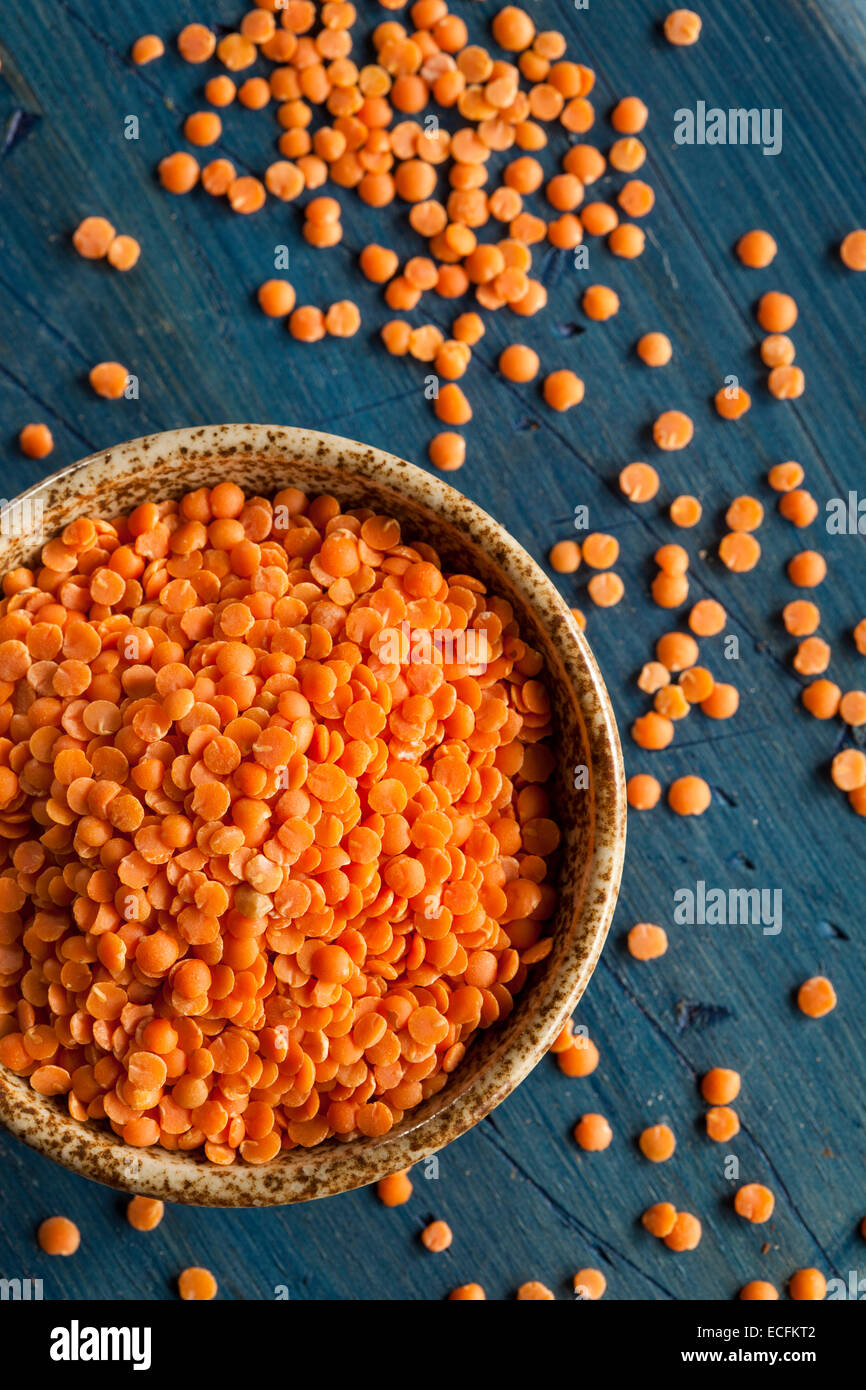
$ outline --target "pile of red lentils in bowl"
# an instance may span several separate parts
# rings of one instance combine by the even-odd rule
[[[404,541],[398,520],[288,487],[269,501],[224,482],[105,521],[82,516],[44,546],[39,566],[6,574],[0,606],[0,1061],[43,1095],[62,1097],[76,1121],[106,1121],[127,1144],[202,1151],[215,1164],[268,1162],[283,1149],[386,1133],[411,1109],[443,1087],[477,1032],[508,1015],[532,965],[547,956],[556,897],[549,862],[561,839],[544,785],[553,771],[550,707],[539,654],[521,639],[511,606],[471,575],[445,572],[430,544]]]

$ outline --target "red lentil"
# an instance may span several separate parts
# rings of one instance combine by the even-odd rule
[[[675,1207],[667,1201],[652,1205],[642,1214],[641,1221],[645,1229],[655,1237],[663,1239],[673,1231],[677,1216]]]
[[[784,518],[799,528],[810,525],[818,515],[818,504],[809,492],[801,488],[794,488],[782,494],[778,504],[778,511]]]
[[[213,32],[204,25],[197,23],[193,23],[184,27],[178,35],[177,44],[178,50],[182,58],[189,63],[202,63],[212,56],[216,48],[216,38]]]
[[[738,1296],[741,1301],[776,1301],[780,1298],[776,1287],[766,1281],[760,1280],[753,1280],[746,1284],[741,1290]]]
[[[739,693],[733,685],[717,681],[710,695],[702,701],[700,707],[703,713],[712,719],[724,719],[734,716],[739,706]]]
[[[134,1196],[127,1206],[127,1218],[131,1226],[138,1231],[146,1232],[155,1229],[163,1219],[164,1211],[164,1203],[159,1200],[144,1196]]]
[[[758,528],[762,524],[764,517],[764,509],[758,500],[748,495],[736,497],[730,504],[725,515],[726,523],[731,530],[751,532]]]
[[[760,348],[761,361],[767,366],[773,368],[788,366],[793,362],[796,354],[795,345],[787,335],[781,334],[771,334],[763,339]]]
[[[719,544],[719,556],[726,568],[736,573],[748,572],[755,568],[761,557],[761,546],[755,537],[748,531],[733,530],[726,534]]]
[[[647,365],[653,367],[665,366],[672,358],[672,346],[669,338],[661,332],[651,332],[642,336],[637,342],[636,351],[640,359]]]
[[[753,230],[744,234],[737,243],[736,251],[739,258],[744,265],[753,268],[766,268],[774,259],[778,249],[776,241],[768,232],[761,230]]]
[[[676,1252],[683,1252],[695,1249],[700,1242],[702,1234],[701,1222],[693,1215],[685,1212],[677,1212],[673,1227],[664,1240],[667,1247]]]
[[[432,464],[443,471],[454,471],[462,466],[465,461],[466,453],[466,441],[462,436],[452,431],[443,431],[433,437],[428,446],[428,455]]]
[[[606,1118],[596,1113],[590,1113],[583,1116],[574,1129],[574,1137],[580,1148],[589,1151],[601,1151],[607,1148],[612,1140],[612,1130]]]
[[[803,371],[799,366],[786,364],[774,366],[768,375],[768,388],[771,394],[778,399],[795,399],[800,397],[805,389],[805,376]]]
[[[702,24],[701,18],[696,12],[686,9],[675,9],[669,13],[664,22],[664,31],[666,39],[675,46],[690,46],[697,42],[700,35]]]
[[[678,672],[690,668],[696,664],[698,656],[698,644],[690,634],[674,631],[662,635],[656,645],[656,655],[660,663],[670,672]]]
[[[129,379],[129,372],[122,364],[111,361],[97,363],[89,373],[90,384],[95,393],[106,399],[118,399],[124,395]]]
[[[622,578],[612,570],[607,572],[593,575],[588,582],[587,589],[588,594],[593,603],[597,606],[605,608],[614,606],[620,602],[624,594],[625,588]]]
[[[43,423],[32,423],[24,426],[19,433],[18,440],[20,449],[26,456],[37,459],[45,458],[53,451],[54,443],[50,429]]]
[[[786,492],[798,487],[804,479],[804,471],[800,463],[790,461],[774,465],[768,472],[768,483],[775,491]]]
[[[676,1145],[675,1137],[670,1127],[664,1124],[658,1124],[643,1130],[638,1139],[638,1144],[642,1154],[652,1162],[657,1163],[666,1161],[673,1155]]]
[[[650,711],[644,715],[637,718],[632,725],[631,733],[636,743],[643,748],[656,751],[663,749],[673,741],[674,735],[674,725],[670,719],[654,711]]]
[[[72,238],[74,246],[79,255],[86,259],[100,259],[105,257],[115,236],[115,228],[108,220],[100,216],[92,216],[84,219],[77,227]]]
[[[764,293],[759,302],[756,313],[759,325],[768,333],[787,333],[797,321],[798,309],[795,301],[790,295],[775,291]]]
[[[272,279],[262,283],[257,292],[258,302],[263,312],[270,317],[284,317],[290,313],[294,307],[296,300],[296,294],[293,286],[288,281],[281,279]]]
[[[453,1234],[449,1225],[441,1219],[430,1223],[421,1233],[420,1240],[427,1250],[433,1253],[442,1253],[451,1246],[453,1239]]]
[[[787,567],[788,576],[792,583],[799,587],[816,587],[821,584],[826,576],[827,570],[826,560],[820,553],[812,550],[805,550],[792,557]]]
[[[709,786],[702,778],[694,776],[684,776],[672,783],[668,792],[668,801],[671,809],[681,816],[693,816],[703,814],[711,803],[711,792]]]
[[[675,451],[684,448],[692,441],[695,426],[689,416],[679,410],[670,410],[659,416],[653,424],[653,436],[657,447],[665,451]]]
[[[516,1297],[518,1301],[553,1301],[555,1296],[549,1288],[539,1281],[527,1281],[519,1287]]]
[[[148,34],[140,37],[134,41],[131,50],[131,59],[135,65],[144,65],[162,56],[165,50],[163,41],[157,35]]]
[[[866,755],[861,750],[849,748],[841,751],[834,756],[831,767],[831,779],[836,787],[846,792],[854,792],[866,786]]]
[[[628,779],[627,786],[627,797],[629,805],[638,810],[648,810],[657,805],[661,795],[661,786],[656,778],[648,774],[637,774]]]
[[[575,1295],[578,1299],[586,1301],[595,1301],[601,1299],[606,1291],[607,1283],[606,1279],[602,1272],[593,1268],[585,1268],[578,1271],[573,1278],[573,1287]]]
[[[638,676],[637,681],[638,688],[650,695],[671,684],[671,674],[667,667],[660,661],[651,661],[644,664]]]
[[[658,493],[660,482],[658,473],[651,465],[641,462],[636,462],[626,465],[621,471],[619,477],[620,488],[624,495],[636,503],[642,503],[652,500]]]
[[[791,1278],[789,1282],[789,1296],[796,1301],[823,1301],[826,1294],[827,1283],[823,1274],[815,1268],[811,1267],[797,1271]]]
[[[499,358],[499,369],[507,379],[514,382],[523,383],[533,380],[538,373],[540,364],[538,354],[533,350],[521,344],[512,344],[505,348]]]
[[[769,1220],[773,1212],[775,1201],[773,1193],[764,1185],[752,1183],[743,1185],[735,1194],[734,1205],[736,1213],[752,1223],[761,1224]]]
[[[581,549],[579,543],[570,539],[557,542],[552,546],[548,556],[550,566],[556,573],[575,573],[581,564]]]
[[[621,99],[614,108],[610,117],[611,124],[616,131],[623,134],[638,134],[646,125],[649,114],[648,109],[643,101],[639,97],[630,96]]]
[[[185,152],[176,152],[163,158],[158,165],[157,173],[161,183],[168,192],[178,195],[189,193],[199,180],[200,166],[195,157]]]
[[[847,234],[840,246],[840,257],[847,268],[856,271],[866,271],[866,231],[858,229]]]
[[[799,645],[793,659],[794,668],[802,675],[817,675],[826,670],[830,662],[831,654],[830,646],[823,639],[816,637],[806,637]]]
[[[391,1207],[405,1204],[410,1198],[413,1188],[408,1175],[409,1169],[386,1176],[377,1183],[377,1193],[381,1202],[386,1206]]]
[[[667,952],[668,944],[667,935],[663,929],[657,925],[646,923],[639,923],[630,929],[627,939],[629,952],[636,959],[640,961],[647,961],[658,958]]]
[[[702,513],[701,504],[697,498],[688,494],[681,494],[673,499],[670,505],[669,512],[671,521],[679,527],[688,529],[694,526],[700,521]]]
[[[833,718],[838,714],[842,696],[842,692],[837,684],[825,678],[818,678],[802,690],[801,697],[803,706],[815,719],[826,720]]]
[[[566,1075],[572,1078],[583,1078],[593,1073],[597,1068],[599,1061],[599,1054],[597,1046],[590,1038],[584,1035],[573,1037],[571,1044],[558,1054],[557,1060],[561,1071]]]
[[[606,321],[618,313],[620,305],[619,298],[615,291],[605,285],[594,285],[587,288],[582,298],[582,305],[584,313],[590,318],[597,321]]]
[[[114,269],[125,272],[133,268],[140,258],[141,250],[139,242],[132,236],[122,234],[114,237],[107,250],[107,259]]]
[[[866,692],[859,690],[852,690],[847,692],[842,696],[839,707],[839,713],[844,722],[853,727],[859,727],[866,723]]]
[[[705,1074],[701,1081],[701,1092],[704,1099],[713,1106],[727,1106],[736,1098],[740,1091],[741,1079],[739,1073],[731,1069],[715,1067]]]
[[[799,1008],[807,1017],[814,1018],[824,1017],[835,1009],[837,1002],[836,992],[832,984],[826,977],[816,976],[805,981],[799,988],[797,995],[797,1003]]]
[[[543,393],[546,403],[553,409],[561,412],[581,403],[585,393],[584,383],[575,373],[568,369],[559,369],[547,375],[543,383]]]
[[[216,1297],[218,1289],[217,1282],[212,1273],[204,1267],[188,1267],[182,1271],[178,1278],[178,1292],[181,1299],[185,1301],[209,1301]]]
[[[68,1218],[61,1216],[54,1216],[43,1221],[39,1227],[37,1235],[39,1245],[44,1252],[50,1255],[69,1256],[76,1252],[80,1244],[80,1232],[76,1224]]]
[[[740,1131],[740,1122],[737,1113],[728,1106],[713,1106],[707,1112],[705,1117],[707,1136],[717,1142],[727,1142]]]

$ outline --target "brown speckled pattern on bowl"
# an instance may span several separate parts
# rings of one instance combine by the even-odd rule
[[[454,569],[473,572],[512,604],[522,630],[545,657],[556,722],[554,746],[559,765],[556,796],[563,846],[554,950],[531,974],[508,1020],[481,1034],[442,1091],[409,1113],[388,1135],[286,1152],[268,1165],[216,1167],[192,1154],[126,1147],[107,1127],[78,1124],[56,1101],[34,1094],[27,1081],[0,1067],[0,1119],[28,1144],[79,1173],[123,1189],[174,1201],[220,1206],[250,1206],[303,1201],[357,1187],[415,1163],[462,1134],[500,1103],[544,1055],[583,993],[599,957],[615,905],[625,845],[625,797],[621,753],[610,702],[588,644],[553,585],[523,549],[480,508],[434,476],[391,454],[335,436],[283,427],[229,424],[161,433],[93,455],[43,481],[22,496],[44,503],[44,538],[83,513],[113,516],[145,500],[179,496],[187,490],[230,478],[248,491],[269,495],[285,485],[333,493],[346,505],[364,504],[400,517],[406,538],[426,539]],[[33,538],[1,538],[0,573],[34,558]],[[590,791],[574,789],[573,770],[580,764],[590,767]]]

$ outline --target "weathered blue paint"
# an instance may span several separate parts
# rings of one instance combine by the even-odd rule
[[[298,1209],[236,1213],[175,1209],[154,1235],[136,1235],[123,1220],[123,1198],[73,1177],[4,1136],[0,1274],[43,1276],[48,1296],[171,1297],[173,1275],[187,1263],[211,1265],[227,1298],[269,1298],[283,1284],[294,1298],[433,1298],[470,1279],[500,1298],[535,1276],[567,1298],[574,1270],[597,1263],[614,1298],[729,1298],[752,1276],[782,1281],[804,1263],[844,1274],[865,1263],[855,1226],[864,1213],[863,828],[826,777],[842,729],[804,716],[778,611],[792,595],[783,563],[804,541],[776,516],[763,478],[770,463],[798,457],[820,502],[864,484],[866,279],[845,273],[834,251],[843,233],[866,222],[861,172],[866,24],[862,0],[703,0],[704,33],[695,49],[673,50],[659,34],[659,0],[599,0],[585,11],[537,0],[538,27],[564,27],[577,58],[597,67],[600,143],[610,139],[604,115],[618,96],[637,91],[651,104],[647,176],[659,195],[643,260],[624,264],[593,243],[591,276],[621,292],[623,312],[607,325],[589,324],[578,308],[583,276],[562,252],[536,251],[553,308],[534,321],[494,315],[464,383],[473,405],[468,464],[456,480],[539,557],[568,529],[575,504],[589,505],[591,525],[619,536],[627,597],[615,611],[589,613],[589,630],[624,728],[645,705],[632,678],[672,619],[646,599],[652,549],[675,534],[663,504],[681,490],[701,493],[705,519],[690,536],[693,596],[720,596],[742,647],[731,677],[744,694],[737,720],[720,726],[693,714],[668,753],[643,756],[625,736],[628,770],[705,774],[716,793],[710,813],[692,824],[661,808],[633,819],[626,877],[614,931],[579,1015],[601,1048],[602,1064],[589,1081],[566,1081],[551,1058],[489,1119],[441,1156],[438,1180],[418,1179],[410,1205],[387,1212],[369,1190]],[[171,200],[154,185],[153,165],[173,147],[204,78],[174,53],[138,72],[126,60],[130,41],[144,28],[170,35],[206,13],[232,24],[243,4],[115,0],[38,0],[6,8],[0,52],[0,397],[2,489],[7,495],[94,448],[162,428],[231,419],[303,424],[366,440],[422,462],[434,427],[419,365],[387,357],[375,336],[386,315],[378,290],[355,277],[354,257],[367,239],[420,250],[397,205],[378,215],[343,193],[345,240],[332,251],[315,251],[299,238],[299,209],[272,203],[259,217],[237,218],[203,194]],[[254,292],[285,242],[301,303],[350,296],[361,305],[365,328],[353,344],[299,345],[255,308]],[[818,595],[840,685],[862,687],[864,666],[847,634],[866,610],[864,538],[824,536],[832,576]],[[784,151],[774,159],[750,149],[674,146],[674,111],[696,103],[784,108]],[[795,338],[809,389],[795,405],[771,401],[763,385],[752,305],[765,288],[793,290],[801,308]],[[784,889],[784,930],[675,926],[672,894],[701,878],[713,885]],[[538,348],[545,369],[572,365],[587,381],[586,402],[569,416],[552,416],[533,387],[509,385],[495,375],[497,352],[515,337]],[[760,571],[731,577],[712,556],[728,500],[748,490],[768,504]],[[696,1076],[713,1063],[741,1069],[743,1134],[729,1147],[703,1136]],[[81,216],[101,212],[143,242],[142,263],[127,276],[77,258],[68,237]],[[700,1214],[706,1232],[698,1252],[676,1258],[639,1228],[639,1212],[662,1197]],[[778,1196],[772,1224],[754,1229],[733,1215],[722,1160],[728,1147],[741,1158],[742,1180],[767,1181]],[[226,111],[224,151],[253,171],[274,157],[270,114]],[[61,1262],[41,1256],[32,1237],[40,1218],[57,1211],[74,1215],[84,1232],[81,1255]],[[141,378],[140,400],[108,404],[90,394],[86,370],[100,359],[119,358]],[[658,456],[646,425],[663,408],[685,407],[696,418],[696,443],[683,455]],[[633,509],[615,486],[619,468],[636,457],[659,463],[664,488],[657,503]],[[816,971],[834,978],[840,1007],[819,1024],[798,1016],[792,992]],[[750,225],[772,229],[781,249],[770,271],[748,272],[730,254],[734,241]],[[622,939],[635,920],[660,921],[670,932],[669,954],[649,966],[631,961]],[[710,398],[731,371],[753,392],[753,411],[736,426],[717,420]],[[674,1160],[652,1169],[633,1143],[644,1124],[665,1118],[679,1136]],[[584,1111],[604,1111],[616,1135],[606,1154],[579,1154],[569,1133]],[[48,420],[58,448],[44,465],[21,459],[13,436],[28,419]],[[667,370],[647,371],[630,351],[640,331],[668,331],[676,354]],[[416,1239],[432,1216],[448,1218],[456,1234],[450,1252],[433,1258]],[[456,4],[480,38],[495,7]],[[422,313],[447,326],[450,306],[429,296]],[[718,676],[727,674],[718,638],[703,649]],[[562,588],[586,609],[584,571]],[[122,138],[128,115],[141,122],[138,142]],[[372,0],[359,0],[362,13],[384,17]]]

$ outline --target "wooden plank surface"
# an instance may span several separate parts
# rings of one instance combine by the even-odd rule
[[[568,1298],[573,1271],[597,1264],[614,1299],[730,1298],[748,1278],[784,1279],[806,1263],[843,1276],[866,1263],[856,1227],[866,1210],[862,825],[826,776],[845,731],[804,715],[779,610],[794,594],[783,572],[787,557],[814,536],[831,569],[818,601],[842,689],[865,684],[850,630],[866,612],[864,536],[825,534],[823,503],[864,483],[866,277],[847,274],[834,251],[845,232],[866,222],[863,150],[866,11],[862,0],[702,0],[703,36],[695,49],[675,50],[661,38],[659,0],[594,0],[587,10],[540,0],[531,7],[538,26],[564,29],[572,56],[598,70],[596,141],[612,139],[604,117],[618,96],[638,92],[651,105],[646,176],[658,192],[643,259],[624,263],[593,242],[589,278],[563,253],[539,248],[551,308],[533,320],[493,314],[465,386],[473,405],[466,466],[455,480],[541,560],[584,503],[592,526],[618,535],[627,596],[616,610],[589,612],[589,632],[622,723],[628,771],[655,770],[664,782],[693,770],[711,782],[714,804],[702,820],[680,821],[664,807],[632,820],[623,893],[608,947],[579,1011],[603,1057],[591,1079],[567,1081],[549,1058],[490,1119],[440,1155],[438,1178],[418,1174],[411,1204],[386,1212],[369,1190],[294,1209],[240,1213],[173,1209],[154,1236],[135,1235],[123,1221],[123,1200],[1,1137],[0,1275],[41,1275],[48,1297],[168,1298],[184,1264],[211,1265],[227,1298],[269,1298],[283,1284],[294,1298],[438,1298],[459,1282],[477,1280],[497,1299],[537,1277]],[[316,252],[301,239],[298,207],[271,203],[258,217],[237,217],[202,194],[171,200],[156,185],[152,170],[163,153],[181,146],[181,118],[198,104],[203,73],[180,62],[170,38],[205,10],[188,0],[94,0],[37,0],[5,9],[0,40],[0,489],[7,496],[93,449],[159,429],[223,420],[258,420],[322,428],[379,445],[424,464],[433,424],[420,367],[386,356],[376,334],[387,314],[378,291],[356,277],[356,252],[369,239],[420,251],[398,204],[378,214],[343,192],[345,238],[336,249]],[[741,650],[729,676],[743,693],[736,720],[718,725],[694,714],[665,754],[640,754],[626,730],[645,705],[633,678],[672,619],[647,599],[653,549],[678,538],[665,505],[680,490],[700,493],[705,517],[686,542],[693,556],[692,597],[720,597]],[[300,303],[355,297],[365,325],[353,344],[300,345],[256,310],[253,293],[286,243]],[[674,110],[697,103],[784,109],[784,144],[777,158],[753,148],[676,147]],[[765,392],[753,303],[768,288],[794,292],[801,310],[794,338],[809,385],[801,401],[781,405]],[[676,926],[673,893],[696,883],[783,890],[784,928]],[[516,336],[537,348],[545,368],[572,366],[588,383],[585,404],[562,418],[545,409],[535,387],[506,384],[494,371],[498,351]],[[760,569],[732,577],[714,557],[726,503],[741,491],[761,496],[768,508]],[[142,263],[126,277],[76,257],[68,234],[86,214],[102,213],[143,243]],[[741,1137],[720,1147],[704,1137],[696,1078],[713,1063],[742,1071]],[[823,512],[803,541],[774,512],[766,468],[798,458]],[[676,1258],[639,1228],[640,1211],[662,1197],[701,1215],[705,1235],[697,1253]],[[273,115],[229,109],[222,151],[253,172],[272,159]],[[738,1154],[742,1181],[767,1181],[778,1197],[772,1224],[753,1228],[734,1216],[723,1156]],[[47,1260],[33,1242],[38,1220],[57,1211],[76,1217],[87,1249],[70,1261]],[[89,366],[115,357],[140,377],[138,401],[100,402],[86,386]],[[681,455],[658,455],[647,425],[664,408],[686,408],[696,420],[695,444]],[[618,469],[636,457],[657,463],[664,481],[658,501],[635,509],[617,491]],[[797,984],[816,972],[834,979],[840,1007],[821,1023],[804,1020],[793,1003]],[[746,271],[731,254],[737,236],[753,225],[774,231],[780,252],[769,271]],[[639,919],[666,926],[671,946],[663,960],[640,966],[624,949],[624,933]],[[679,1136],[674,1160],[653,1169],[634,1146],[641,1127],[664,1118]],[[607,1114],[616,1137],[604,1155],[580,1154],[569,1132],[586,1110]],[[732,371],[754,396],[752,412],[733,426],[715,417],[711,396]],[[583,286],[597,279],[618,289],[623,311],[608,324],[589,323],[578,307]],[[650,328],[669,332],[676,354],[669,368],[651,373],[634,359],[633,341]],[[21,458],[14,435],[31,418],[49,422],[58,447],[43,464]],[[145,28],[166,36],[166,58],[138,72],[127,62],[129,43]],[[428,1256],[416,1236],[433,1215],[449,1220],[456,1237],[447,1255]],[[495,4],[454,4],[482,40]],[[429,296],[413,319],[449,323],[449,306]],[[212,0],[206,16],[232,26],[244,6]],[[587,610],[584,570],[562,590]],[[365,25],[388,16],[371,0],[356,0]],[[726,677],[719,638],[704,650],[717,676]],[[123,139],[126,117],[138,118],[139,140]]]

